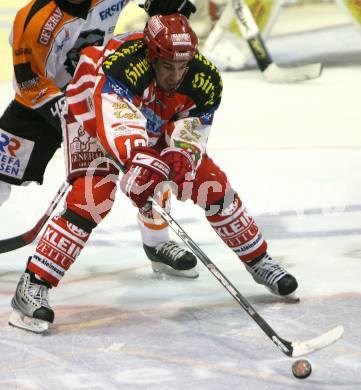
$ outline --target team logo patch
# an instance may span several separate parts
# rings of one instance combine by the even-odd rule
[[[72,179],[76,177],[86,175],[87,171],[93,160],[103,157],[105,156],[99,147],[96,139],[90,136],[79,123],[75,122],[66,125],[66,135],[68,146],[66,147],[67,171],[68,177]],[[104,163],[96,168],[97,173],[105,172],[109,172],[109,163]]]
[[[84,129],[84,128],[77,123],[72,125],[68,125],[68,128],[72,127],[76,129],[76,132],[74,132],[70,144],[72,168],[76,170],[77,169],[87,168],[90,163],[93,159],[104,156],[98,145],[96,139],[90,136]]]
[[[8,176],[19,179],[23,178],[25,170],[28,164],[32,151],[34,147],[34,142],[11,134],[4,130],[0,129],[0,174]]]

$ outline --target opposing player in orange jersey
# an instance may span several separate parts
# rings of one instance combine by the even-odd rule
[[[170,185],[179,200],[190,199],[205,211],[207,220],[223,241],[244,264],[257,283],[263,284],[278,296],[290,296],[297,288],[297,280],[267,254],[267,245],[258,227],[224,173],[207,154],[206,146],[214,115],[221,101],[222,87],[221,77],[216,67],[197,51],[197,38],[184,16],[177,13],[169,16],[156,15],[149,19],[143,33],[130,33],[117,36],[105,47],[89,47],[83,51],[72,81],[67,88],[69,111],[65,125],[68,138],[82,125],[89,136],[98,141],[106,154],[112,157],[126,174],[121,174],[120,188],[138,208],[149,210],[149,196],[157,197],[164,192],[164,187]],[[85,174],[74,179],[72,190],[67,194],[65,211],[52,218],[39,242],[18,285],[12,304],[14,311],[10,319],[12,325],[41,332],[54,320],[54,312],[48,303],[48,289],[58,283],[83,249],[92,231],[112,208],[118,172],[103,165],[101,160],[89,166]],[[96,207],[100,204],[107,204],[102,210]]]

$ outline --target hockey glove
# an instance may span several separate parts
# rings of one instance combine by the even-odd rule
[[[175,13],[180,13],[189,18],[191,14],[196,12],[196,7],[191,1],[187,0],[146,0],[144,5],[140,5],[140,7],[145,9],[149,16],[153,16],[157,14],[165,15],[169,15]]]
[[[184,182],[193,180],[195,176],[195,162],[190,153],[183,149],[174,147],[168,147],[161,152],[161,156],[164,162],[169,166],[170,170],[170,180],[177,184],[178,188],[178,194],[182,194],[183,186]]]
[[[170,171],[168,165],[160,158],[159,153],[152,149],[139,147],[134,150],[132,157],[127,165],[127,169],[120,182],[120,188],[135,204],[139,208],[143,207],[146,203],[148,198],[154,195],[155,188],[162,182],[168,180],[169,172]]]

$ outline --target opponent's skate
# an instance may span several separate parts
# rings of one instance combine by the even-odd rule
[[[48,296],[48,289],[52,287],[47,282],[37,279],[34,273],[28,270],[27,270],[22,274],[17,286],[16,291],[11,303],[14,310],[10,316],[9,321],[9,325],[37,333],[41,333],[47,330],[50,322],[51,324],[54,319],[54,312],[49,305]]]
[[[157,273],[164,273],[169,275],[190,278],[197,278],[199,275],[195,268],[197,263],[197,259],[191,252],[187,251],[179,246],[172,240],[154,247],[148,246],[144,244],[143,245],[147,257],[151,260],[153,271]]]
[[[282,267],[279,263],[274,260],[266,253],[260,260],[249,262],[251,263],[244,263],[248,272],[250,273],[256,282],[265,286],[273,293],[277,295],[282,296],[295,301],[298,301],[299,299],[294,292],[298,286],[297,280]]]

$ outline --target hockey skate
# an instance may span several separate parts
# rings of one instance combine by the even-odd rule
[[[284,297],[288,300],[293,301],[299,301],[299,299],[294,292],[298,286],[297,280],[282,267],[279,263],[274,260],[266,253],[260,260],[255,261],[250,264],[244,263],[248,272],[252,275],[253,279],[258,283],[263,285],[270,290],[273,294]]]
[[[162,273],[174,276],[189,278],[197,278],[199,275],[195,268],[197,263],[197,259],[191,252],[187,251],[180,247],[172,240],[154,247],[148,246],[143,243],[143,247],[147,256],[151,261],[153,271],[156,273]]]
[[[27,270],[22,274],[17,286],[16,291],[11,303],[13,309],[14,309],[9,319],[9,325],[37,333],[42,333],[48,330],[49,323],[52,323],[54,319],[54,313],[49,304],[48,299],[48,289],[52,287],[47,282],[37,279],[34,273],[28,270]]]

